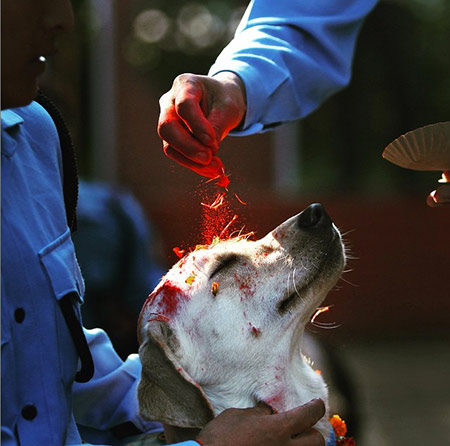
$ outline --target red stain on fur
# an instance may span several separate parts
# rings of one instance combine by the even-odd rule
[[[241,295],[241,302],[245,296],[245,298],[250,298],[254,296],[255,292],[253,280],[252,282],[250,278],[242,278],[240,277],[236,274],[234,274],[234,278],[238,285],[239,285],[239,289],[243,292]]]
[[[270,406],[274,411],[276,413],[284,407],[285,401],[285,400],[283,392],[280,392],[269,398],[264,401],[264,402]]]
[[[249,324],[249,325],[251,329],[251,334],[255,337],[259,337],[261,333],[260,329],[256,328],[250,321]]]
[[[180,289],[180,288],[168,281],[158,290],[157,295],[159,301],[157,305],[159,306],[166,316],[171,316],[176,313],[178,306],[179,302],[184,300],[188,300],[189,296]]]
[[[157,314],[157,315],[149,319],[148,318],[148,322],[159,321],[157,322],[169,323],[171,319],[161,314]]]

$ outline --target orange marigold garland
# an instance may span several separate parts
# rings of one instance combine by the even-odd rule
[[[329,421],[333,428],[336,438],[336,446],[355,446],[355,440],[351,437],[346,437],[347,431],[347,427],[345,422],[340,416],[335,414],[331,417]]]

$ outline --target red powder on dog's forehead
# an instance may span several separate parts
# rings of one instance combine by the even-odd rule
[[[171,316],[176,313],[180,301],[184,301],[189,299],[189,296],[180,289],[180,288],[168,281],[163,284],[163,285],[158,291],[156,295],[153,299],[156,303],[158,300],[157,305],[161,310],[165,316]]]

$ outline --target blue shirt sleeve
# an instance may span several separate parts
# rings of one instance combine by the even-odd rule
[[[139,415],[137,399],[137,387],[141,369],[141,365],[137,354],[130,355],[125,362],[117,355],[108,337],[104,331],[99,329],[85,330],[86,338],[94,360],[95,368],[95,375],[88,383],[73,383],[73,405],[75,418],[83,437],[89,441],[106,442],[109,429],[126,422],[132,422],[140,431],[148,433],[162,431],[161,423],[144,421]]]
[[[241,77],[246,88],[247,110],[242,130],[231,132],[236,135],[244,135],[268,130],[283,122],[291,121],[305,116],[314,110],[331,95],[346,86],[350,81],[353,56],[357,36],[364,18],[376,4],[376,0],[277,0],[276,5],[270,0],[252,0],[247,9],[232,41],[221,53],[209,71],[210,77],[221,71],[232,71]]]

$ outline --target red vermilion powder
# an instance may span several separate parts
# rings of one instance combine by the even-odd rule
[[[178,287],[174,285],[167,281],[159,290],[157,296],[159,301],[157,305],[161,308],[165,316],[171,316],[176,313],[180,300],[188,300],[189,296],[185,293]]]
[[[184,256],[185,252],[185,250],[183,249],[178,248],[180,247],[175,247],[174,246],[173,251],[177,256],[178,258],[182,258]]]
[[[227,194],[224,194],[221,198],[221,204],[218,206],[202,206],[201,227],[201,233],[202,243],[208,244],[212,243],[213,239],[220,236],[221,239],[228,239],[235,228],[231,224],[224,232],[224,228],[233,220],[235,214],[230,204]],[[217,203],[217,190],[207,191],[201,192],[202,202],[205,203]]]

